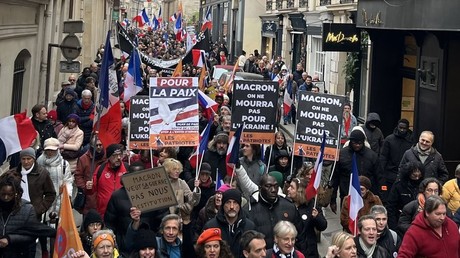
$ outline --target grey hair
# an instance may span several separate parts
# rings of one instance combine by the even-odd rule
[[[387,209],[382,205],[374,205],[370,210],[369,214],[372,215],[381,214],[385,214],[383,215],[388,216],[387,211]]]
[[[90,90],[86,89],[82,91],[81,95],[83,96],[87,96],[92,97],[92,94]]]
[[[283,220],[280,220],[275,226],[273,230],[275,236],[278,237],[284,236],[290,233],[294,234],[294,237],[296,237],[298,233],[296,227],[291,222]]]

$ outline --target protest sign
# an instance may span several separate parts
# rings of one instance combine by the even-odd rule
[[[129,147],[131,149],[149,149],[149,131],[150,133],[149,124],[149,96],[133,96],[130,100],[130,114],[129,118],[130,122]]]
[[[324,156],[324,160],[336,160],[336,152],[337,142],[341,139],[338,130],[342,122],[343,105],[346,97],[333,95],[301,91],[297,114],[298,120],[297,130],[295,136],[294,155],[303,156],[313,158],[317,157],[322,141],[323,132],[326,132],[326,142]]]
[[[159,167],[125,174],[122,177],[122,182],[125,189],[131,202],[131,205],[139,209],[143,212],[156,210],[177,205],[177,201],[175,195],[164,167]]]
[[[236,131],[244,123],[243,135],[241,137],[242,141],[249,144],[274,144],[274,135],[275,129],[278,98],[278,82],[268,81],[253,81],[235,80],[233,89],[232,110],[232,122],[231,131]]]
[[[150,147],[154,148],[170,146],[197,146],[199,142],[198,103],[198,77],[157,77],[155,78],[150,78],[150,99],[149,103],[150,111]]]

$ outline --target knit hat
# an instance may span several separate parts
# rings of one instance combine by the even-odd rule
[[[365,135],[362,131],[358,130],[355,130],[350,133],[349,139],[354,141],[363,142],[365,141]]]
[[[367,190],[371,189],[371,182],[369,178],[365,176],[359,176],[359,181],[361,186],[363,186],[367,189],[369,189]]]
[[[49,138],[45,140],[44,145],[44,150],[58,150],[59,148],[59,140],[55,138]]]
[[[211,171],[211,167],[209,163],[204,162],[201,164],[200,173],[206,173],[210,174],[212,173]]]
[[[229,107],[224,105],[223,106],[222,105],[220,109],[222,109],[220,110],[225,109],[231,114],[231,111]]]
[[[29,148],[23,149],[20,153],[20,158],[27,156],[32,157],[34,159],[36,159],[36,154],[35,150],[31,147],[27,147]]]
[[[112,156],[115,152],[120,152],[120,154],[122,150],[122,146],[119,144],[113,144],[109,145],[106,149],[106,157],[108,158]]]
[[[241,206],[242,198],[241,192],[239,190],[235,189],[230,189],[226,191],[223,194],[222,200],[222,204],[224,204],[229,200],[231,199],[235,201]]]
[[[230,185],[228,184],[224,184],[220,186],[217,191],[218,192],[224,193],[225,192],[228,190],[232,189]]]
[[[208,228],[202,232],[197,241],[198,246],[199,245],[212,241],[218,241],[222,240],[221,235],[221,230],[218,228]]]
[[[157,247],[156,236],[155,232],[149,229],[139,229],[134,237],[134,251],[138,251],[149,247],[155,249],[155,250],[159,249]]]
[[[80,117],[76,114],[69,114],[67,117],[67,122],[72,119],[72,120],[76,121],[77,124],[80,124]]]
[[[92,223],[101,223],[102,225],[101,229],[102,228],[104,227],[102,218],[98,212],[94,209],[90,209],[86,215],[83,222],[83,226],[82,230],[84,231],[88,229],[86,228]]]
[[[278,186],[283,186],[283,174],[281,172],[277,171],[273,171],[268,173],[269,175],[275,178],[278,184]]]
[[[64,97],[65,96],[69,94],[73,96],[74,97],[76,97],[76,94],[74,90],[70,88],[67,88],[65,91]]]
[[[56,121],[57,119],[57,111],[55,110],[50,110],[47,114],[48,121],[49,120],[51,120]]]
[[[215,135],[213,140],[214,144],[219,142],[228,143],[229,137],[227,133],[221,132],[220,134],[219,132],[216,136]]]

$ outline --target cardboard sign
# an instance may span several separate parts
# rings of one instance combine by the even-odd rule
[[[130,149],[149,149],[149,131],[150,133],[149,124],[149,100],[148,96],[133,96],[130,101],[130,113],[129,117],[130,123],[129,146]]]
[[[274,136],[276,121],[276,116],[278,105],[278,91],[279,89],[278,82],[268,81],[251,81],[235,80],[234,83],[232,105],[232,122],[231,131],[236,131],[244,122],[244,131],[241,138],[244,143],[253,144],[274,144]]]
[[[170,146],[197,146],[199,142],[198,103],[198,77],[157,77],[155,78],[150,78],[150,100],[149,104],[150,110],[150,147],[154,148]]]
[[[344,96],[340,96],[310,92],[306,91],[301,91],[297,112],[298,120],[297,131],[295,135],[294,155],[313,158],[317,158],[322,141],[323,132],[326,132],[326,141],[324,155],[324,160],[335,160],[338,158],[336,154],[337,143],[340,139],[340,132],[338,132],[339,126],[342,122],[343,107],[346,99]]]
[[[121,179],[129,197],[132,206],[136,207],[143,212],[152,211],[177,205],[177,201],[169,180],[167,173],[163,167],[158,167],[150,169],[124,174]]]

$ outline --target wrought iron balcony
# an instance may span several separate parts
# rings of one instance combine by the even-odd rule
[[[286,1],[287,3],[286,7],[287,9],[294,8],[294,0],[288,0]]]
[[[340,0],[340,2],[341,4],[352,3],[355,1],[353,0]]]
[[[320,0],[320,5],[322,6],[327,5],[331,5],[331,0]]]
[[[271,11],[272,10],[272,6],[273,2],[272,0],[266,0],[266,11]]]
[[[283,9],[283,0],[276,0],[276,10],[279,10]]]
[[[299,0],[299,7],[302,8],[308,8],[308,0]]]

